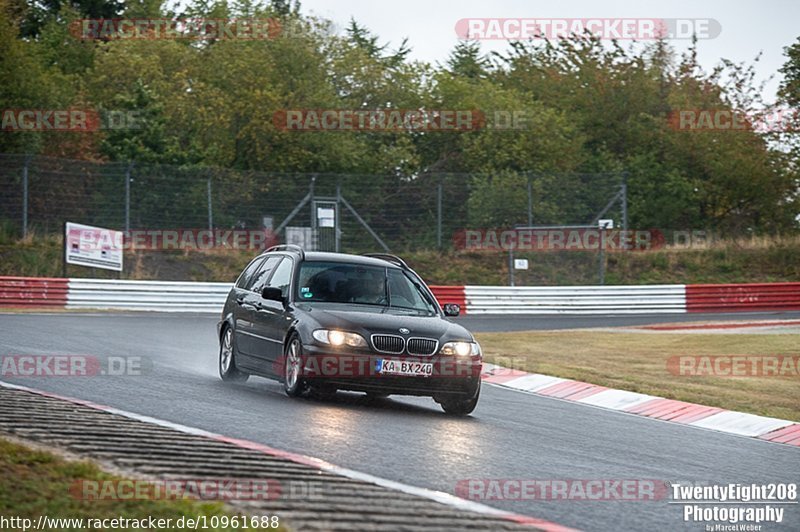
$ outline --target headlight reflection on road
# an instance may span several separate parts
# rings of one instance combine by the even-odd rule
[[[304,419],[309,422],[304,424],[308,427],[306,430],[312,433],[314,437],[331,444],[339,444],[346,447],[352,447],[353,441],[353,435],[361,433],[358,416],[354,416],[346,407],[342,408],[335,405],[327,405],[320,407],[308,409],[304,414]]]
[[[481,446],[475,444],[484,438],[485,426],[476,419],[470,419],[467,423],[462,420],[444,418],[434,424],[426,434],[420,436],[423,440],[431,442],[438,453],[423,453],[419,458],[424,458],[423,462],[429,462],[432,468],[442,464],[456,466],[475,464],[475,459],[482,454]]]

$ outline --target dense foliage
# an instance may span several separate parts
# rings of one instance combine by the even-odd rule
[[[138,111],[140,129],[67,134],[4,132],[0,137],[0,153],[31,153],[98,161],[131,161],[178,165],[202,165],[257,172],[321,172],[361,176],[380,175],[389,180],[421,180],[433,172],[470,175],[467,191],[471,220],[483,226],[522,222],[503,216],[511,204],[514,212],[524,213],[524,172],[552,176],[550,185],[577,195],[586,181],[570,181],[570,175],[627,172],[631,226],[711,228],[728,233],[774,233],[797,229],[799,175],[797,135],[748,131],[680,131],[670,126],[670,113],[682,109],[736,109],[755,114],[761,105],[751,66],[723,62],[714,72],[703,72],[692,49],[684,55],[675,54],[668,42],[636,43],[628,48],[586,36],[566,40],[511,43],[504,54],[484,55],[476,42],[457,43],[446,63],[435,65],[409,60],[409,42],[394,49],[354,21],[338,35],[327,21],[304,16],[296,3],[192,0],[181,13],[169,12],[158,0],[118,1],[0,0],[0,108],[66,109],[72,107]],[[481,109],[491,119],[496,111],[521,112],[527,117],[524,130],[487,129],[467,132],[299,132],[282,130],[273,123],[274,112],[287,109]],[[270,40],[78,40],[69,30],[75,19],[104,17],[226,17],[278,18],[286,32]],[[800,110],[800,40],[787,50],[779,105]]]

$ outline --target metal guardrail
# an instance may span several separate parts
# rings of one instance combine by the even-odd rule
[[[69,290],[66,303],[67,309],[111,309],[177,312],[220,312],[233,283],[170,282],[166,281],[127,281],[92,279],[69,279]]]
[[[66,307],[74,309],[84,308],[187,312],[220,312],[232,283],[167,282],[161,281],[124,281],[93,279],[70,279]],[[431,286],[432,290],[441,304],[450,303],[465,304],[463,287],[445,286]]]
[[[688,285],[686,290],[687,312],[753,311],[766,310],[795,310],[800,309],[800,283],[758,283],[756,284],[716,284]]]
[[[631,286],[621,286],[526,287],[470,286],[465,286],[466,309],[469,314],[603,314],[660,313],[686,313],[685,285],[653,285]]]
[[[458,303],[465,314],[609,314],[715,312],[782,310],[800,310],[800,283],[767,283],[762,284],[598,286],[542,287],[466,286],[430,286],[439,303]],[[132,281],[97,279],[71,279],[0,277],[0,307],[26,307],[220,313],[232,283],[217,283],[153,281]]]
[[[455,286],[431,285],[429,287],[436,298],[439,304],[443,305],[448,304],[458,304],[462,309],[462,311],[466,312],[466,303],[464,286]]]
[[[61,308],[65,307],[68,291],[68,280],[63,278],[41,278],[0,276],[0,307],[52,307]]]

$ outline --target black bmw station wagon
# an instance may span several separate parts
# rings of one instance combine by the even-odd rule
[[[242,381],[253,375],[280,380],[289,396],[312,395],[318,397],[332,396],[338,390],[360,391],[371,397],[384,397],[394,394],[432,397],[448,414],[465,415],[473,411],[480,396],[481,348],[467,329],[445,318],[459,314],[459,305],[448,304],[442,309],[433,294],[417,274],[400,258],[388,254],[355,255],[321,252],[306,252],[294,245],[273,246],[257,257],[245,268],[228,295],[218,327],[220,345],[219,370],[222,380]]]

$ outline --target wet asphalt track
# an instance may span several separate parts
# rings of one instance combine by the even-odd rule
[[[215,317],[155,314],[67,314],[0,314],[0,355],[47,354],[85,354],[99,356],[141,356],[150,362],[150,370],[143,376],[97,377],[2,378],[9,382],[79,398],[321,458],[335,464],[410,484],[451,493],[461,479],[651,479],[713,483],[767,483],[800,481],[800,449],[607,411],[572,403],[485,386],[476,413],[465,419],[448,418],[429,398],[393,398],[370,404],[358,394],[341,393],[329,402],[289,399],[278,383],[254,377],[243,385],[223,384],[216,375]],[[489,505],[587,530],[706,529],[702,523],[683,523],[682,506],[660,502],[486,501]],[[738,314],[722,316],[694,315],[606,317],[464,317],[459,320],[475,331],[542,329],[638,324],[695,319],[731,319],[798,318],[800,313]],[[800,507],[786,506],[781,526],[768,525],[761,530],[800,530]]]

